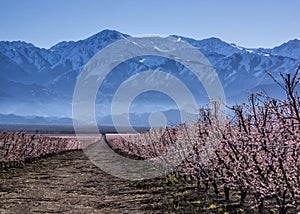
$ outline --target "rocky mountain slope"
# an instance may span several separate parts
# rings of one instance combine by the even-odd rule
[[[78,41],[61,42],[48,49],[40,48],[22,41],[0,41],[0,113],[4,114],[31,115],[45,116],[70,117],[73,91],[77,78],[84,66],[98,51],[116,41],[131,36],[112,30],[104,30],[86,39]],[[229,44],[217,38],[211,38],[199,40],[172,35],[172,37],[179,38],[189,43],[200,50],[207,58],[217,72],[224,88],[226,98],[228,103],[244,100],[249,92],[260,90],[265,90],[273,96],[280,96],[276,87],[268,77],[265,71],[272,72],[275,76],[279,72],[290,72],[295,70],[300,60],[300,40],[294,39],[271,49],[260,48],[256,49],[241,47],[235,44]],[[169,62],[165,59],[156,57],[142,56],[124,63],[116,68],[107,79],[108,85],[99,90],[99,95],[97,102],[100,106],[108,103],[119,84],[131,75],[146,69],[163,70],[180,73],[185,68],[180,68],[176,62]],[[147,95],[141,96],[140,101],[150,103],[157,102],[164,103],[166,107],[172,102],[160,94],[151,97],[151,92]],[[195,86],[191,76],[177,76],[186,80],[192,91],[199,91],[199,94],[205,98],[205,92],[202,87]],[[141,114],[148,112],[150,108],[145,107],[145,111],[139,108]],[[133,107],[133,112],[139,109]],[[201,97],[197,102],[201,103]],[[165,107],[164,112],[169,110]]]

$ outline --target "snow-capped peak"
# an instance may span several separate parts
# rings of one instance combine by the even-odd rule
[[[296,39],[292,39],[294,40],[290,40],[287,42],[282,44],[282,45],[274,47],[275,48],[269,49],[260,49],[260,50],[270,54],[275,55],[287,57],[295,59],[300,59],[300,40]]]
[[[191,38],[178,36],[179,35],[172,35],[172,37],[179,38],[189,43],[200,50],[203,54],[217,53],[218,54],[226,56],[229,56],[235,53],[237,53],[243,51],[244,49],[240,47],[233,44],[229,44],[222,40],[218,38],[214,37],[209,38],[201,40],[196,40]]]
[[[48,49],[36,47],[32,44],[20,41],[12,42],[0,42],[0,86],[0,98],[5,97],[5,102],[1,102],[3,111],[4,106],[10,113],[16,99],[19,102],[24,102],[24,106],[28,106],[28,110],[38,109],[37,110],[45,113],[45,106],[52,101],[59,109],[67,103],[71,103],[71,100],[74,88],[78,75],[84,66],[97,52],[118,40],[129,37],[130,36],[114,30],[104,30],[86,39],[75,41],[64,41],[57,44]],[[295,70],[300,60],[300,41],[296,39],[292,40],[272,49],[265,49],[261,48],[257,49],[242,47],[235,44],[229,44],[222,40],[214,37],[206,39],[200,40],[174,35],[172,36],[178,39],[187,42],[197,48],[205,55],[217,72],[224,88],[227,97],[234,99],[249,89],[269,84],[264,71],[270,71],[274,73]],[[123,65],[129,67],[123,67],[120,70],[124,76],[135,73],[137,71],[148,69],[168,70],[176,70],[179,65],[162,59],[141,57]],[[111,87],[118,83],[118,77],[113,76],[112,80]],[[32,108],[32,103],[42,104],[38,107]],[[189,84],[193,87],[193,79],[188,79]],[[109,87],[106,94],[114,93]],[[193,76],[186,75],[186,78],[192,78]],[[178,73],[183,76],[183,70]],[[57,99],[61,102],[58,106]],[[20,111],[25,111],[23,106]],[[48,111],[53,111],[52,106]]]

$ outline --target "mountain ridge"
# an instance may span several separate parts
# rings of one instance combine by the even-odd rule
[[[130,37],[130,35],[124,34],[115,30],[104,30],[85,39],[74,41],[63,41],[56,44],[48,49],[36,47],[35,45],[22,41],[0,41],[0,84],[6,88],[0,87],[0,113],[5,114],[48,116],[71,116],[71,106],[73,91],[77,78],[85,64],[99,51],[116,41]],[[233,102],[237,97],[246,96],[245,94],[253,89],[260,89],[260,86],[268,85],[269,89],[272,82],[267,76],[265,71],[271,72],[275,75],[279,72],[289,72],[295,70],[300,61],[300,40],[296,39],[290,40],[273,48],[247,48],[231,43],[230,44],[220,39],[215,37],[199,40],[194,39],[177,35],[170,35],[173,37],[180,38],[200,50],[213,66],[218,74],[224,88],[227,100]],[[171,70],[170,64],[163,60],[156,62],[154,58],[150,59],[134,61],[124,64],[130,68],[124,70],[125,76],[131,74],[134,69],[138,70],[147,69],[162,69]],[[109,96],[114,92],[107,88],[105,92]],[[120,82],[119,77],[114,78]]]
[[[47,49],[36,46],[34,44],[23,41],[0,41],[0,53],[6,56],[14,62],[18,64],[22,64],[27,63],[36,65],[38,71],[42,71],[46,66],[55,66],[60,60],[67,59],[61,55],[66,54],[68,59],[72,54],[75,55],[79,53],[74,53],[74,49],[82,49],[78,51],[87,51],[88,53],[87,59],[89,58],[98,51],[115,41],[124,38],[130,37],[129,35],[113,30],[106,29],[85,39],[74,41],[63,41],[56,44]],[[298,60],[300,57],[300,40],[296,39],[290,40],[273,48],[248,48],[237,45],[233,43],[228,43],[218,38],[214,37],[198,40],[192,38],[179,36],[180,35],[169,35],[172,37],[181,38],[199,49],[200,51],[212,53],[217,53],[227,56],[237,53],[253,52],[257,54],[266,54],[289,57]],[[292,42],[297,48],[294,54],[288,54],[282,55],[282,49],[290,48]],[[85,61],[83,59],[79,67],[82,67]],[[92,44],[97,46],[91,49]],[[56,52],[61,52],[63,50],[63,54],[59,54]],[[81,46],[85,46],[87,50],[86,50]],[[73,68],[78,69],[77,65]],[[73,51],[71,54],[69,53],[72,49]],[[20,51],[16,51],[17,48]],[[224,54],[224,51],[228,53]]]

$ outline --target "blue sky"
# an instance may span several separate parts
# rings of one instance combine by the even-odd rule
[[[40,47],[48,48],[60,41],[84,39],[104,29],[112,29],[132,35],[165,35],[176,34],[201,39],[211,37],[217,37],[225,41],[247,47],[273,47],[294,38],[300,38],[300,0],[189,0],[71,0],[0,0],[0,40],[21,40],[30,42]]]

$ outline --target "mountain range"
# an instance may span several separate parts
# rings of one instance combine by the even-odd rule
[[[130,37],[131,36],[114,30],[104,30],[86,39],[77,41],[64,41],[57,44],[48,49],[36,47],[32,44],[21,41],[0,41],[0,114],[5,115],[13,114],[25,117],[31,116],[46,117],[71,117],[72,113],[71,103],[74,89],[78,76],[86,64],[97,52],[118,40]],[[245,101],[248,93],[263,90],[272,96],[281,97],[282,93],[265,72],[270,72],[277,77],[279,72],[293,72],[300,62],[300,40],[294,39],[273,48],[247,48],[234,44],[230,44],[217,38],[211,38],[200,40],[174,35],[170,37],[180,38],[197,48],[207,58],[218,74],[224,89],[227,103],[231,103]],[[96,103],[100,108],[99,113],[108,124],[111,120],[107,118],[110,109],[109,104],[117,87],[126,77],[146,69],[163,70],[175,72],[180,72],[177,62],[168,62],[164,59],[147,56],[142,56],[118,66],[106,80],[109,84],[100,90]],[[174,102],[170,99],[166,99],[163,94],[155,94],[151,93],[140,96],[138,100],[145,105],[142,109],[138,103],[130,109],[140,121],[140,116],[163,107],[163,111],[172,111]],[[206,96],[204,90],[194,86],[193,76],[184,77],[192,91],[198,91],[203,98],[196,101],[203,104]],[[162,107],[157,103],[164,103]],[[153,108],[154,103],[157,109]]]

